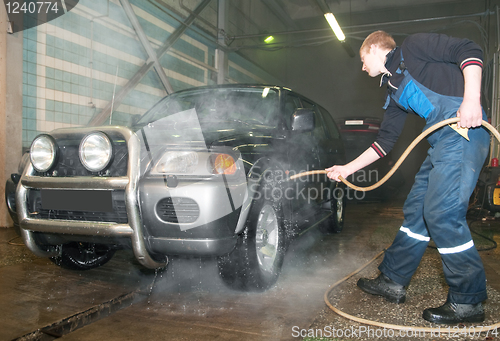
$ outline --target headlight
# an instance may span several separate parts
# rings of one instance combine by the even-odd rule
[[[198,153],[190,151],[170,151],[165,153],[155,166],[153,170],[154,173],[176,173],[189,174],[193,173],[197,166],[199,161],[198,157]]]
[[[54,164],[56,159],[57,153],[57,149],[56,144],[54,140],[51,136],[47,135],[39,135],[32,143],[30,149],[30,156],[31,162],[34,168],[39,172],[45,172],[49,170]]]
[[[86,169],[92,172],[97,172],[103,170],[110,163],[112,156],[112,145],[108,136],[101,132],[96,132],[88,135],[80,142],[79,153],[80,160]]]
[[[236,174],[239,168],[236,162],[238,158],[228,153],[221,153],[210,151],[166,151],[161,157],[157,163],[152,167],[151,174],[157,175],[164,174],[175,174],[179,175],[186,174],[199,176],[226,175],[232,175]]]

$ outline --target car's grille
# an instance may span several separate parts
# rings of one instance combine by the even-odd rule
[[[156,211],[159,218],[166,222],[173,223],[191,223],[197,220],[200,214],[199,205],[193,200],[188,198],[176,197],[168,197],[159,201],[156,207]]]
[[[112,212],[91,212],[71,210],[73,211],[65,210],[48,210],[42,208],[42,204],[41,195],[39,190],[33,189],[29,191],[28,200],[28,208],[31,218],[44,219],[67,220],[101,222],[105,222],[128,223],[128,219],[125,202],[125,191],[112,191],[112,204],[113,208]]]

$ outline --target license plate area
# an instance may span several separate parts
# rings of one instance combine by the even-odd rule
[[[104,190],[68,190],[46,189],[41,189],[41,203],[42,209],[47,210],[81,211],[84,212],[113,212],[113,207],[112,192]]]

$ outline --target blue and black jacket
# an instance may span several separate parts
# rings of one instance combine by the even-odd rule
[[[377,153],[381,157],[385,156],[393,147],[403,129],[407,114],[411,109],[406,110],[397,105],[391,96],[398,88],[405,76],[400,70],[405,67],[415,80],[430,90],[440,95],[456,97],[463,97],[464,91],[464,80],[462,71],[466,66],[475,65],[482,67],[483,53],[481,48],[475,43],[467,39],[454,38],[442,34],[428,33],[414,34],[405,39],[401,46],[396,48],[388,53],[385,65],[389,73],[382,76],[381,85],[386,84],[388,92],[383,122],[376,140],[371,146]]]

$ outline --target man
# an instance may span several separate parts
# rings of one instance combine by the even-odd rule
[[[381,274],[375,279],[360,278],[357,285],[366,292],[382,296],[391,302],[404,303],[406,296],[406,287],[419,264],[430,239],[434,240],[442,259],[443,269],[449,288],[447,299],[442,307],[425,309],[422,317],[430,322],[451,324],[463,322],[480,322],[484,320],[483,300],[487,299],[484,270],[481,260],[473,242],[466,220],[468,203],[488,151],[489,135],[480,125],[485,117],[480,104],[480,95],[482,64],[482,49],[470,40],[450,37],[440,34],[417,34],[410,36],[398,48],[390,35],[378,30],[367,37],[359,50],[363,68],[372,78],[382,74],[381,85],[387,84],[388,93],[385,106],[386,112],[376,141],[360,156],[346,165],[329,167],[327,171],[330,178],[339,181],[339,176],[346,177],[382,157],[390,151],[402,130],[408,112],[413,112],[426,119],[426,128],[438,122],[456,116],[461,118],[457,129],[468,128],[468,140],[449,126],[439,129],[427,138],[431,146],[427,156],[415,178],[415,182],[407,198],[403,209],[405,218],[403,223],[379,268]]]

